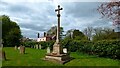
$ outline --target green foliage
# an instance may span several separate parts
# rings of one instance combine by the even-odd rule
[[[16,46],[14,45],[19,46],[20,42],[20,40],[19,40],[21,35],[20,34],[20,30],[17,28],[13,28],[12,30],[11,28],[11,32],[10,30],[7,35],[6,35],[4,39],[7,40],[4,42],[8,45],[6,46]]]
[[[96,33],[97,34],[93,36],[93,41],[108,40],[114,40],[119,39],[118,36],[118,34],[112,30],[108,29],[103,29],[105,30],[100,30],[100,32]]]
[[[55,41],[48,41],[44,42],[45,41],[41,42],[24,42],[21,44],[27,47],[34,47],[36,45],[41,45],[42,50],[43,49],[47,49],[45,48],[50,47],[52,50],[53,46],[53,45]]]
[[[63,39],[67,40],[71,39],[76,40],[87,40],[87,38],[81,31],[77,30],[68,30],[67,32],[67,36]]]
[[[64,40],[63,42],[62,40],[62,45],[67,48],[68,48],[69,51],[74,52],[81,52],[89,54],[96,55],[102,57],[107,57],[115,59],[120,59],[120,41],[118,40],[108,40],[110,41],[107,40],[95,42],[93,42],[85,40]]]
[[[78,40],[84,40],[85,39],[85,35],[80,31],[78,30],[74,30],[73,33],[73,39]]]
[[[93,48],[93,52],[97,55],[103,57],[108,57],[113,58],[117,59],[115,58],[119,59],[120,59],[120,41],[118,40],[112,40],[108,41],[106,40],[102,40],[104,41],[99,41],[94,44]]]
[[[107,57],[115,59],[120,59],[120,41],[118,40],[106,40],[94,42],[86,40],[74,40],[70,39],[68,40],[63,40],[61,41],[63,48],[67,48],[68,50],[68,52],[79,52],[80,53],[81,52],[86,53],[91,55],[95,55],[101,57]],[[41,42],[37,43],[33,42],[34,43],[28,42],[30,43],[29,46],[32,44],[32,46],[36,45],[37,44],[41,45],[43,50],[44,49],[45,49],[49,46],[51,49],[52,51],[53,46],[55,42],[56,41],[49,41],[45,42]]]
[[[11,21],[9,17],[5,15],[1,15],[3,16],[0,16],[0,20],[2,21],[2,38],[4,42],[4,44],[3,42],[4,46],[19,46],[20,44],[20,38],[22,37],[19,25],[15,22]]]
[[[23,42],[22,45],[28,47],[32,47],[37,44],[37,42],[33,42],[29,41],[27,42]]]

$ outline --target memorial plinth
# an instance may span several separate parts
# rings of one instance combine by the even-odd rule
[[[61,64],[63,64],[71,60],[70,56],[68,55],[70,54],[67,54],[63,53],[62,47],[61,47],[60,43],[55,43],[53,46],[53,52],[51,53],[46,54],[45,59],[46,60],[51,60],[56,61]]]

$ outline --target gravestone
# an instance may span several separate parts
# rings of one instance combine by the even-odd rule
[[[18,50],[20,50],[20,46],[19,45]]]
[[[41,49],[41,43],[39,46],[39,49]]]
[[[25,54],[25,46],[22,46],[21,44],[20,49],[20,54]]]
[[[39,45],[37,43],[36,48],[37,49],[39,49]]]
[[[16,45],[14,49],[17,50],[17,46]]]
[[[6,60],[6,58],[5,51],[0,50],[0,60]]]
[[[63,53],[67,53],[67,48],[63,48]]]
[[[50,47],[47,47],[47,54],[51,53],[50,52]]]

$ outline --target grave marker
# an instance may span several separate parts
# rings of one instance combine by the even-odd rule
[[[17,50],[17,46],[16,45],[14,49]]]
[[[20,54],[25,54],[25,46],[22,46],[21,44],[20,49]]]
[[[67,53],[67,48],[63,48],[63,53]]]

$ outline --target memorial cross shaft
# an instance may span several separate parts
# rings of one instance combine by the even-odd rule
[[[57,32],[57,37],[56,42],[59,43],[60,41],[60,10],[63,10],[63,8],[60,8],[60,5],[58,5],[58,9],[55,9],[55,12],[58,12],[57,17],[58,17],[58,21]]]

